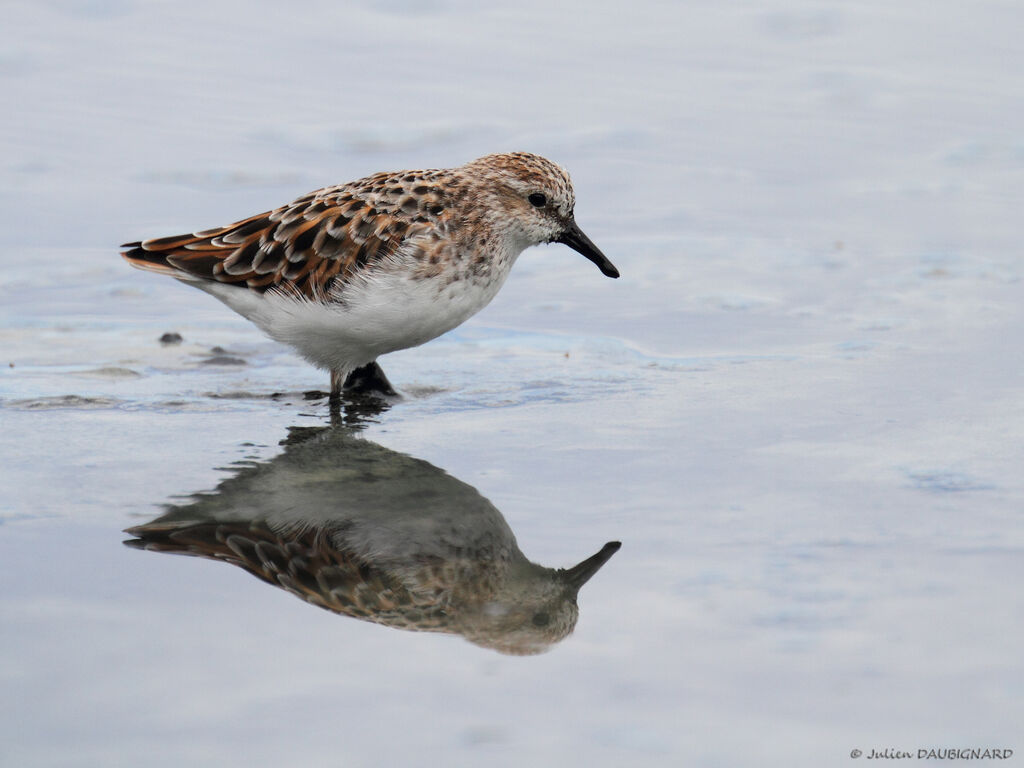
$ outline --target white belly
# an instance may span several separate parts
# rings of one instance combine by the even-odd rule
[[[192,284],[210,293],[253,322],[272,338],[293,347],[310,362],[325,369],[346,372],[389,352],[420,345],[456,327],[489,303],[503,283],[507,274],[506,270],[487,283],[461,279],[448,284],[444,277],[412,278],[406,273],[386,273],[346,286],[340,301],[327,303],[309,301],[274,292],[259,294],[243,287],[206,281]]]

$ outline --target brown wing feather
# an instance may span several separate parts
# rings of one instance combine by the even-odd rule
[[[221,228],[124,244],[122,256],[135,267],[182,277],[187,276],[243,285],[259,293],[274,288],[317,299],[326,297],[337,280],[343,281],[386,257],[412,238],[447,226],[448,213],[443,202],[442,186],[435,183],[427,188],[418,182],[415,195],[410,192],[411,183],[394,175],[380,174],[351,184],[317,191],[279,208],[250,217]]]
[[[433,631],[446,631],[448,620],[443,600],[434,595],[426,596],[408,588],[400,578],[352,553],[334,546],[328,531],[314,529],[283,535],[260,523],[201,523],[177,525],[158,522],[127,529],[127,533],[139,537],[124,543],[136,548],[221,560],[238,566],[271,585],[282,588],[310,603],[331,611],[400,628]]]

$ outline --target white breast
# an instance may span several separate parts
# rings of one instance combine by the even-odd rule
[[[513,258],[501,269],[496,270],[485,279],[456,279],[447,271],[432,277],[417,276],[408,270],[376,270],[345,286],[335,302],[315,302],[272,291],[260,294],[243,287],[208,281],[190,283],[211,294],[254,323],[272,338],[293,347],[310,362],[325,369],[347,372],[389,352],[420,345],[456,327],[489,303],[500,288],[507,276]]]

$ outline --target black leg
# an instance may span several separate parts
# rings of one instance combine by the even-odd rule
[[[347,377],[344,383],[344,389],[349,392],[360,394],[376,394],[388,396],[396,396],[396,392],[377,363],[373,361],[352,371]]]

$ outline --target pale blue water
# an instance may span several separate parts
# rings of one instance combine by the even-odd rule
[[[0,682],[0,764],[16,766],[345,765],[849,765],[851,750],[986,746],[1019,748],[1022,703],[1024,338],[1019,221],[1024,183],[1022,10],[1009,3],[713,4],[521,4],[489,9],[466,3],[163,4],[125,0],[10,4],[0,59],[0,232]],[[327,379],[199,291],[129,269],[116,254],[119,242],[227,223],[322,186],[386,169],[457,164],[488,152],[517,149],[546,154],[573,172],[579,223],[623,272],[614,282],[564,246],[527,251],[495,303],[452,335],[381,361],[405,399],[363,422],[358,438],[379,461],[360,476],[392,504],[402,487],[385,479],[392,466],[423,467],[436,508],[494,509],[483,529],[454,525],[457,534],[510,530],[525,558],[548,568],[569,567],[617,539],[623,546],[580,591],[576,629],[543,655],[509,656],[448,633],[411,632],[318,609],[230,564],[129,549],[124,533],[240,473],[276,483],[292,428],[330,426],[327,404],[303,398]],[[329,513],[350,480],[339,470],[319,479],[299,471],[295,514]],[[179,346],[157,342],[168,330],[185,337]]]

